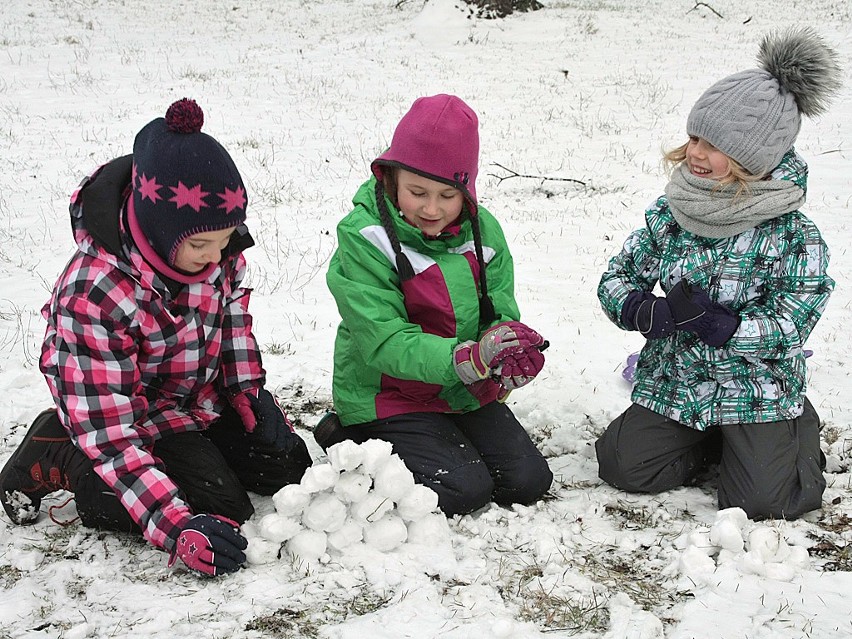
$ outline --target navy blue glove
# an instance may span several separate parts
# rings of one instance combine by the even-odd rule
[[[740,322],[739,316],[726,306],[712,300],[707,292],[701,288],[690,284],[686,279],[682,279],[669,291],[667,298],[677,329],[695,333],[700,340],[711,347],[719,347],[728,341],[737,329]]]
[[[232,405],[242,420],[247,433],[260,444],[277,452],[289,451],[297,444],[300,438],[294,431],[292,425],[272,394],[264,388],[258,388],[240,394],[230,399]]]
[[[632,291],[628,296],[622,308],[621,321],[632,330],[638,330],[646,339],[653,340],[667,337],[675,331],[675,324],[669,304],[665,298],[656,296],[649,292],[641,291]]]
[[[247,541],[238,531],[239,526],[236,522],[221,516],[202,514],[191,518],[181,531],[169,561],[169,567],[179,558],[190,568],[208,576],[216,576],[237,571],[247,560],[244,551],[247,547]]]

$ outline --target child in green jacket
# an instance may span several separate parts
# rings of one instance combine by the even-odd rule
[[[601,279],[597,294],[609,318],[621,328],[640,331],[647,339],[638,362],[631,406],[611,424],[596,444],[600,478],[616,487],[633,492],[661,492],[690,482],[708,462],[719,461],[718,507],[741,507],[751,518],[793,518],[820,506],[825,484],[819,440],[819,417],[806,397],[805,343],[825,307],[835,283],[826,273],[830,254],[815,224],[798,210],[805,201],[807,167],[792,147],[800,129],[801,115],[818,115],[838,83],[837,55],[807,28],[763,38],[760,54],[761,67],[730,75],[709,88],[692,108],[687,123],[688,142],[666,156],[676,166],[665,193],[646,212],[646,226],[632,233]],[[666,295],[657,297],[652,291],[658,282]]]
[[[542,336],[520,322],[514,294],[513,263],[501,227],[488,211],[477,205],[475,183],[478,167],[478,121],[475,113],[457,96],[437,95],[418,99],[397,126],[390,148],[372,163],[373,177],[356,192],[353,210],[338,224],[338,246],[326,278],[342,318],[336,337],[333,382],[334,413],[327,415],[315,429],[315,438],[324,449],[347,438],[360,443],[370,438],[388,440],[418,481],[436,491],[440,507],[446,514],[469,513],[493,500],[502,504],[535,502],[547,491],[553,478],[546,461],[502,399],[512,390],[530,382],[544,365]]]

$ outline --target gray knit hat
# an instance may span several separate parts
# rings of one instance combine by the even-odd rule
[[[761,68],[743,71],[724,78],[705,91],[692,108],[687,121],[687,135],[701,137],[732,158],[754,175],[764,176],[777,166],[784,155],[793,145],[800,130],[802,114],[811,117],[824,112],[832,95],[840,86],[840,70],[837,54],[811,28],[792,28],[780,34],[769,34],[761,41],[758,59]]]

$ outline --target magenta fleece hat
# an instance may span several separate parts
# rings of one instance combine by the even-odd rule
[[[401,168],[452,186],[462,191],[473,216],[477,212],[476,179],[478,172],[479,146],[478,119],[475,113],[464,101],[454,95],[440,94],[418,98],[400,121],[395,130],[390,148],[373,161],[371,168],[374,175],[381,180],[383,176],[382,167],[387,166]]]

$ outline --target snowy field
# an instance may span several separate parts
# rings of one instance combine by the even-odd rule
[[[248,252],[256,329],[272,389],[291,413],[316,460],[302,484],[255,502],[257,514],[245,527],[252,563],[236,575],[214,580],[198,578],[137,538],[53,523],[45,511],[71,522],[76,512],[62,493],[45,500],[38,524],[22,529],[0,516],[0,638],[111,637],[531,638],[535,637],[827,639],[852,637],[852,378],[852,253],[849,249],[852,202],[852,5],[845,0],[772,1],[768,0],[544,0],[545,11],[485,21],[445,0],[172,0],[4,0],[0,10],[0,464],[6,461],[34,417],[52,401],[36,364],[44,327],[39,311],[73,249],[66,204],[80,178],[99,164],[131,151],[134,134],[178,97],[194,97],[206,111],[205,129],[231,151],[249,190],[249,223],[258,245]],[[714,481],[657,496],[626,495],[599,482],[592,442],[629,403],[630,386],[620,375],[624,360],[643,340],[610,324],[599,307],[595,290],[604,266],[665,184],[660,149],[683,143],[687,112],[706,86],[727,74],[753,66],[758,43],[765,31],[794,24],[812,24],[841,52],[845,87],[826,116],[804,124],[796,147],[811,165],[806,213],[816,221],[834,252],[829,272],[839,284],[809,343],[809,396],[823,420],[828,485],[822,509],[794,522],[752,522],[731,511],[716,514]],[[535,383],[512,394],[512,406],[548,459],[557,479],[546,499],[533,507],[491,508],[446,521],[382,446],[345,446],[326,458],[309,432],[330,404],[332,349],[338,314],[323,278],[335,244],[335,226],[401,117],[417,96],[456,92],[479,113],[481,124],[480,201],[500,219],[515,257],[521,318],[550,340],[546,369]]]

